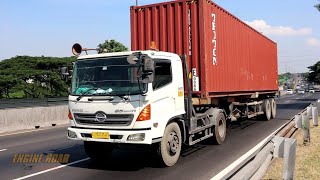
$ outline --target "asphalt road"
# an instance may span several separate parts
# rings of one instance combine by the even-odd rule
[[[51,129],[12,135],[0,136],[0,179],[8,179],[23,178],[32,173],[31,179],[131,179],[195,179],[199,180],[211,178],[217,174],[256,145],[262,140],[310,104],[320,98],[320,94],[311,94],[307,93],[303,95],[286,95],[276,99],[278,106],[277,118],[269,121],[253,120],[248,120],[244,121],[239,124],[233,124],[229,127],[226,142],[222,145],[211,145],[206,142],[201,143],[184,150],[178,162],[175,166],[168,168],[161,168],[156,166],[152,161],[148,152],[142,151],[115,150],[111,160],[102,164],[94,164],[85,154],[81,142],[68,140],[66,136],[66,127],[58,127]],[[13,163],[14,154],[23,154],[21,153],[35,154],[39,153],[44,155],[52,153],[59,154],[70,153],[70,160],[73,164],[47,163]]]

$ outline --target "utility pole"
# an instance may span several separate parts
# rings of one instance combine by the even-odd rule
[[[138,6],[138,0],[136,0],[136,6]]]

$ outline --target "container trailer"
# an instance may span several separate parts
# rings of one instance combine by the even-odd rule
[[[143,146],[153,151],[159,161],[166,166],[173,166],[178,160],[183,145],[191,146],[206,139],[216,144],[222,144],[226,138],[226,127],[228,122],[248,118],[255,118],[269,120],[276,116],[276,104],[274,98],[278,91],[277,72],[277,44],[266,37],[212,1],[204,0],[180,0],[170,2],[130,7],[131,25],[131,52],[107,53],[79,56],[83,49],[78,43],[73,46],[73,53],[79,57],[74,65],[72,79],[72,86],[69,98],[69,115],[71,127],[68,128],[68,139],[83,140],[86,153],[93,159],[100,160],[110,157],[114,148]]]

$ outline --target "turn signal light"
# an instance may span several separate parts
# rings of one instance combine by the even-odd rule
[[[73,120],[72,113],[71,115],[70,109],[68,113],[68,118],[71,120]]]
[[[150,104],[146,106],[140,113],[137,119],[137,121],[141,121],[150,120],[151,118],[151,108]]]

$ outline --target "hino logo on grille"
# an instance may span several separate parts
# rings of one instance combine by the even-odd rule
[[[95,115],[95,120],[99,122],[104,122],[108,119],[107,118],[106,114],[100,112]]]

